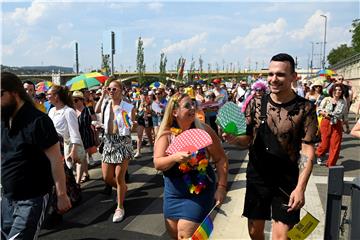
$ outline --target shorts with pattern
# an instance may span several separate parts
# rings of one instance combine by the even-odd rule
[[[129,160],[133,159],[134,155],[134,153],[132,143],[131,136],[121,136],[117,134],[112,135],[108,134],[104,134],[104,142],[103,155],[102,153],[103,159],[101,160],[105,163],[114,164],[120,164],[125,160]]]

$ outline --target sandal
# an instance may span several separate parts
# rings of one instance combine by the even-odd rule
[[[80,183],[84,183],[90,180],[90,176],[88,175],[84,175],[80,182]]]

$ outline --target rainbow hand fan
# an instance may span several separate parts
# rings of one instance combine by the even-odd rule
[[[208,146],[212,144],[212,139],[210,135],[204,130],[200,129],[190,129],[183,132],[174,139],[174,140],[167,149],[166,152],[167,154],[171,155],[177,152],[183,151],[188,152],[195,152],[200,149]]]
[[[237,136],[240,135],[244,135],[246,132],[246,122],[245,115],[241,112],[240,108],[234,103],[232,102],[228,102],[222,106],[219,111],[217,117],[216,122],[223,130],[226,133]]]

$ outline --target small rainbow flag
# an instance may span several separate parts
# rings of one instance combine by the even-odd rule
[[[210,214],[214,208],[213,208],[196,230],[193,235],[192,234],[191,240],[207,240],[209,237],[213,230],[213,224]]]
[[[122,115],[124,124],[125,124],[126,128],[130,128],[131,124],[130,119],[126,111],[122,111]]]

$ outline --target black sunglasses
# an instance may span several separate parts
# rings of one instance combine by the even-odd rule
[[[76,103],[79,101],[81,101],[81,99],[75,98],[72,100]]]

